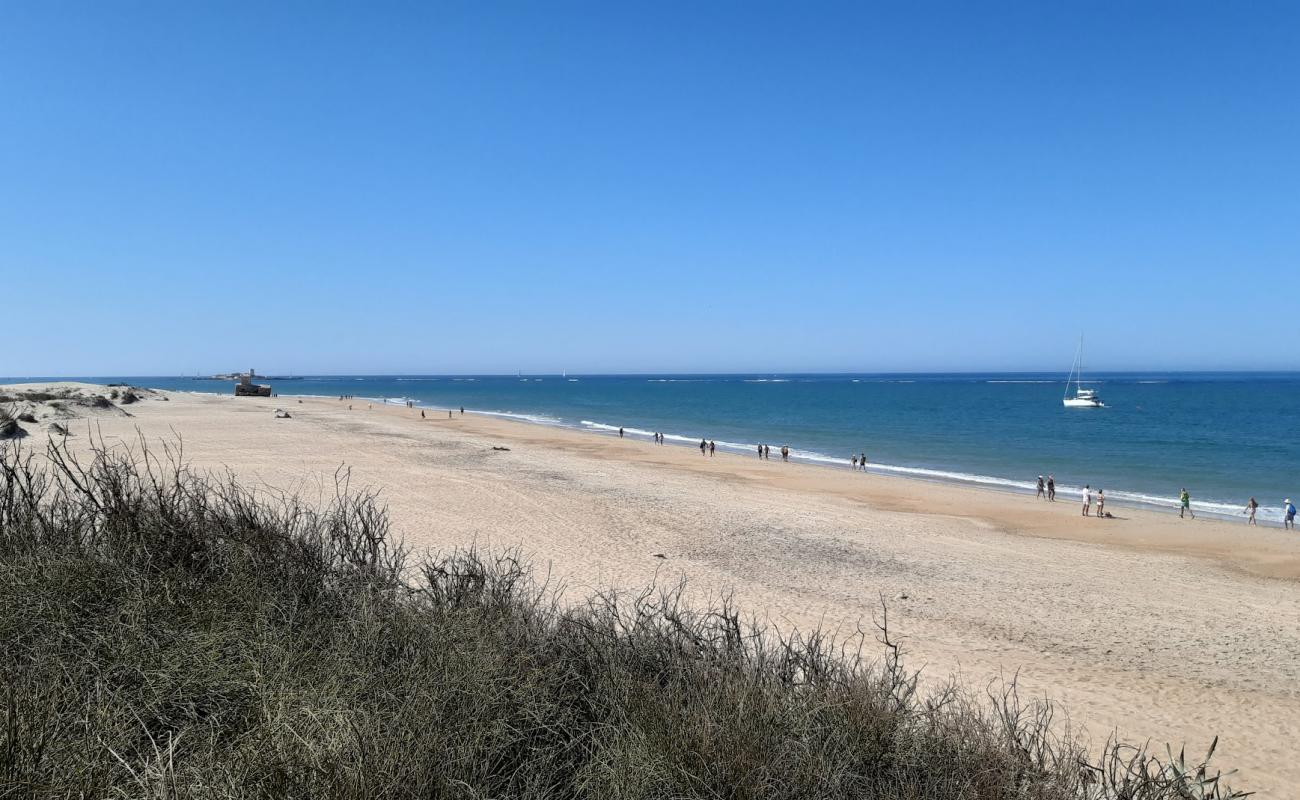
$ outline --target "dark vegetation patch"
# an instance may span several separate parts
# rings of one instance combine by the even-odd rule
[[[47,462],[10,445],[0,451],[0,791],[5,797],[652,798],[1104,799],[1149,800],[1235,797],[1202,762],[1109,742],[1094,759],[1053,720],[1052,706],[1020,699],[1013,684],[984,693],[919,691],[881,614],[878,632],[839,644],[818,633],[787,637],[746,624],[732,607],[690,611],[677,591],[598,595],[582,605],[563,605],[514,557],[462,552],[414,563],[390,538],[386,515],[372,494],[349,492],[344,478],[333,502],[323,509],[184,468],[177,454],[98,449],[90,463],[78,463],[63,446],[51,442]]]
[[[0,406],[0,439],[15,439],[20,438],[26,435],[26,431],[20,426],[17,417],[9,410]]]
[[[44,402],[52,400],[62,399],[68,396],[66,393],[57,394],[48,392],[33,390],[24,390],[17,393],[19,398],[30,402]]]

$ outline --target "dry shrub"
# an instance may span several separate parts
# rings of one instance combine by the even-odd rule
[[[820,633],[784,636],[746,622],[728,602],[702,611],[684,606],[680,587],[628,595],[605,592],[580,605],[562,605],[514,554],[458,552],[416,563],[390,538],[387,516],[373,494],[349,491],[346,473],[338,474],[334,499],[323,507],[186,468],[178,449],[97,450],[88,464],[53,442],[44,461],[9,446],[0,455],[0,794],[15,797],[893,798],[1178,800],[1235,797],[1207,766],[1110,742],[1096,761],[1053,720],[1052,705],[1021,700],[1013,684],[984,695],[959,689],[920,693],[882,614],[876,631],[839,643]]]

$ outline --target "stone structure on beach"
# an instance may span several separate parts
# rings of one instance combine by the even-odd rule
[[[235,386],[235,396],[250,396],[271,397],[271,387],[268,385],[259,385],[252,382],[255,377],[255,370],[251,368],[247,374],[240,374],[239,381]]]

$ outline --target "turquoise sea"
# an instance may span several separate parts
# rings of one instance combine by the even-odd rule
[[[424,407],[453,407],[613,435],[620,425],[634,438],[664,432],[669,443],[695,447],[702,436],[716,441],[721,449],[751,454],[757,442],[793,447],[797,460],[844,469],[851,454],[865,451],[874,471],[1032,493],[1036,476],[1054,474],[1060,494],[1071,498],[1083,484],[1105,489],[1109,503],[1173,507],[1180,487],[1188,487],[1198,512],[1237,517],[1251,495],[1261,503],[1261,520],[1278,523],[1283,498],[1300,499],[1300,373],[1127,373],[1094,375],[1087,384],[1101,392],[1105,409],[1065,409],[1063,374],[995,374],[360,376],[314,376],[264,380],[282,395],[353,396],[400,404],[410,400]],[[230,382],[171,377],[97,376],[78,380],[124,382],[172,390],[232,393]]]

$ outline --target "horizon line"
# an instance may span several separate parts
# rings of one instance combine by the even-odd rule
[[[359,372],[319,372],[297,373],[290,371],[259,372],[256,377],[271,379],[291,377],[296,379],[342,377],[370,377],[377,378],[400,377],[564,377],[647,377],[670,376],[834,376],[945,375],[1054,375],[1063,371],[1057,369],[1047,370],[1020,369],[1008,370],[991,369],[973,370],[795,371],[650,371],[615,372],[611,371],[562,372],[403,372],[381,373]],[[1152,369],[1101,370],[1091,373],[1095,375],[1129,375],[1152,374],[1176,375],[1199,374],[1291,374],[1300,375],[1300,368],[1252,369]],[[182,374],[106,373],[97,375],[85,374],[0,376],[0,381],[29,380],[70,380],[92,378],[158,378],[199,380],[212,379],[214,375],[235,373]]]

